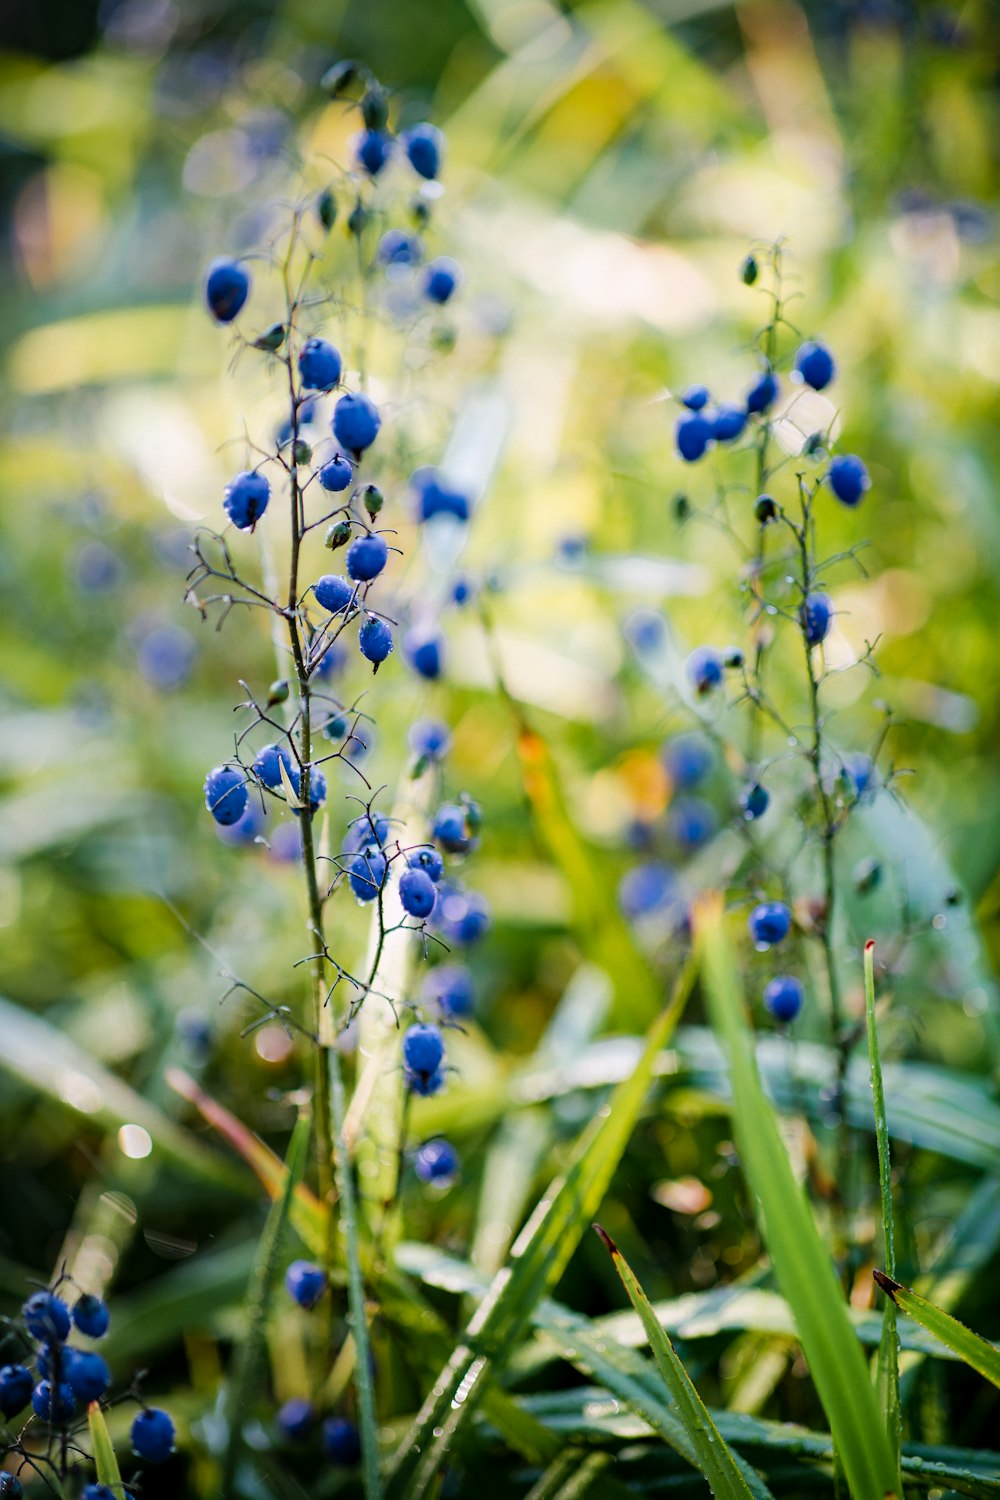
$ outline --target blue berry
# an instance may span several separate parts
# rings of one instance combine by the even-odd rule
[[[722,655],[711,647],[696,648],[689,656],[686,665],[687,675],[700,696],[705,696],[720,685],[723,680],[724,663]]]
[[[441,1091],[445,1084],[445,1073],[439,1069],[428,1075],[420,1074],[404,1067],[404,1083],[411,1092],[423,1097],[430,1097]]]
[[[173,1452],[175,1435],[174,1423],[167,1412],[158,1408],[146,1408],[137,1415],[131,1427],[131,1440],[133,1449],[138,1456],[150,1462],[159,1463],[165,1462]]]
[[[347,393],[339,399],[334,410],[332,425],[333,434],[342,447],[352,453],[362,453],[375,441],[381,426],[381,420],[378,410],[372,401],[363,393]]]
[[[843,504],[853,508],[858,505],[871,484],[866,467],[859,457],[852,455],[838,455],[831,460],[826,477],[835,495]]]
[[[804,383],[817,391],[821,391],[829,385],[834,377],[836,368],[833,357],[825,346],[815,341],[806,341],[799,348],[795,357],[794,368]]]
[[[487,901],[479,892],[450,889],[442,890],[435,916],[436,923],[445,940],[457,946],[466,947],[478,942],[488,931],[490,923],[490,910]]]
[[[803,989],[799,980],[790,976],[779,976],[770,981],[765,988],[763,997],[765,1006],[771,1015],[778,1021],[784,1023],[793,1021],[801,1009],[803,1001]]]
[[[399,879],[399,897],[404,910],[408,915],[420,920],[426,919],[433,910],[437,895],[435,883],[424,869],[409,867]]]
[[[417,518],[419,522],[426,522],[436,515],[450,515],[462,522],[468,521],[471,508],[469,496],[451,486],[437,468],[424,467],[417,470],[411,475],[410,484],[417,498]]]
[[[820,644],[826,637],[829,631],[832,619],[832,605],[828,595],[821,593],[807,595],[801,606],[799,614],[801,626],[807,644],[811,647]]]
[[[349,460],[342,454],[338,453],[321,467],[318,474],[320,484],[325,491],[336,493],[341,492],[348,488],[353,479],[354,470]]]
[[[381,172],[389,159],[392,149],[392,138],[386,131],[369,128],[358,137],[355,148],[356,161],[373,179]]]
[[[356,595],[353,583],[341,575],[331,575],[322,576],[313,587],[313,592],[318,604],[332,614],[342,613],[348,606]]]
[[[437,721],[422,720],[414,723],[408,733],[408,745],[414,755],[434,761],[440,760],[448,751],[450,744],[450,734],[447,726]]]
[[[215,261],[209,270],[205,286],[205,294],[208,307],[213,317],[220,323],[230,323],[235,319],[247,301],[251,283],[250,275],[243,264],[235,260],[223,258]]]
[[[270,744],[259,750],[255,757],[252,769],[259,781],[270,790],[277,790],[282,784],[280,767],[283,763],[287,775],[294,781],[295,767],[290,749],[286,745]]]
[[[436,680],[442,675],[444,638],[436,628],[413,627],[405,636],[403,642],[403,652],[410,666],[421,676],[429,680]]]
[[[377,250],[377,257],[380,263],[387,266],[407,266],[418,265],[422,258],[423,248],[420,240],[417,236],[396,228],[391,228],[382,235]]]
[[[670,867],[660,861],[649,861],[638,865],[626,873],[618,886],[618,901],[624,915],[631,921],[638,921],[672,904],[677,898],[678,890],[676,877]]]
[[[373,663],[375,671],[394,649],[394,642],[390,628],[380,619],[370,616],[361,628],[359,634],[359,644],[362,654]]]
[[[686,388],[680,398],[681,404],[693,412],[701,411],[708,403],[710,399],[710,393],[707,387],[703,385],[695,384]]]
[[[50,1380],[44,1379],[35,1386],[31,1396],[31,1404],[36,1415],[44,1421],[60,1425],[69,1422],[73,1417],[76,1403],[73,1391],[69,1384],[63,1381],[54,1386]]]
[[[749,929],[755,945],[761,949],[780,943],[787,937],[791,927],[791,913],[787,905],[781,902],[765,902],[756,906],[750,914],[748,921]]]
[[[432,846],[428,845],[415,850],[411,850],[406,856],[406,861],[409,868],[425,872],[432,882],[437,884],[443,876],[444,864],[440,854]]]
[[[330,715],[323,727],[322,732],[325,737],[333,742],[337,742],[343,740],[350,730],[351,724],[350,715],[346,712],[335,712]]]
[[[282,1405],[276,1414],[276,1423],[282,1436],[290,1442],[302,1442],[307,1439],[315,1423],[317,1414],[315,1408],[311,1402],[303,1398],[291,1398]]]
[[[653,655],[660,651],[666,640],[665,624],[661,616],[653,610],[645,609],[637,609],[630,614],[625,622],[624,632],[629,642],[640,656]]]
[[[438,176],[444,139],[441,131],[433,125],[425,122],[414,126],[403,135],[402,142],[411,165],[420,176],[428,180],[433,180]]]
[[[82,1496],[82,1500],[121,1500],[121,1496],[116,1494],[109,1486],[99,1483],[91,1483],[85,1486]]]
[[[71,1311],[72,1320],[77,1329],[86,1336],[97,1339],[105,1335],[109,1326],[109,1313],[106,1305],[101,1298],[89,1293],[84,1293],[76,1301]]]
[[[741,436],[746,426],[747,414],[745,408],[732,405],[720,405],[714,414],[712,421],[713,436],[717,442],[733,442]]]
[[[670,834],[686,852],[701,847],[713,837],[717,828],[717,819],[714,811],[708,803],[698,797],[680,797],[672,804],[667,815],[667,826]]]
[[[20,1481],[14,1474],[6,1471],[0,1474],[0,1497],[4,1500],[22,1500],[23,1494],[23,1488]]]
[[[349,655],[345,644],[338,640],[333,640],[315,669],[315,674],[318,679],[325,680],[344,668],[348,663]]]
[[[253,471],[243,471],[235,476],[226,487],[223,504],[226,512],[235,526],[241,530],[253,531],[256,523],[267,509],[270,496],[270,484],[263,474]]]
[[[438,1071],[444,1060],[445,1051],[443,1038],[440,1030],[436,1025],[428,1023],[415,1023],[408,1028],[403,1037],[402,1052],[404,1066],[413,1073],[422,1076],[429,1076]]]
[[[348,868],[348,880],[353,893],[360,902],[366,903],[376,899],[384,886],[387,873],[387,862],[385,856],[376,849],[368,849],[358,854],[351,862]]]
[[[318,1265],[302,1260],[296,1260],[288,1266],[285,1276],[285,1286],[288,1293],[297,1304],[306,1309],[313,1309],[327,1290],[327,1278],[325,1272]]]
[[[218,827],[219,838],[224,842],[233,846],[249,845],[253,843],[258,836],[262,834],[266,825],[266,814],[257,801],[248,797],[247,808],[235,824]]]
[[[326,777],[320,768],[313,763],[310,767],[309,782],[309,808],[312,813],[316,812],[325,799],[327,791]],[[301,798],[301,773],[296,769],[290,777],[296,796]],[[300,816],[303,809],[299,808],[293,808],[295,815]]]
[[[326,392],[332,390],[340,381],[342,370],[342,359],[338,350],[324,338],[312,337],[303,345],[298,357],[298,365],[301,382],[304,388]]]
[[[447,1020],[459,1019],[470,1015],[473,1011],[475,995],[471,973],[464,965],[445,964],[431,970],[424,981],[421,993],[425,1002],[434,1003],[439,1007],[442,1017]]]
[[[206,805],[216,822],[224,826],[232,825],[241,818],[247,806],[248,796],[243,772],[228,766],[219,766],[210,771],[205,780],[204,789]]]
[[[366,813],[352,822],[346,831],[343,849],[344,853],[360,852],[367,848],[384,846],[391,833],[391,821],[383,815],[374,815]]]
[[[70,1312],[65,1302],[52,1291],[40,1290],[31,1295],[23,1305],[22,1316],[29,1333],[38,1340],[53,1340],[62,1342],[68,1337],[71,1325]]]
[[[766,789],[759,783],[754,782],[749,784],[742,790],[739,801],[746,821],[753,821],[760,818],[766,811],[769,805],[770,797]]]
[[[702,735],[692,732],[676,736],[664,745],[661,752],[663,763],[675,788],[691,789],[700,784],[711,770],[714,760],[714,755],[710,742]]]
[[[346,568],[351,579],[360,582],[368,582],[378,577],[385,567],[388,557],[388,546],[385,540],[379,533],[371,532],[358,537],[349,547],[346,556]]]
[[[424,1143],[416,1152],[414,1160],[414,1169],[418,1178],[425,1183],[442,1182],[449,1182],[457,1176],[459,1165],[458,1157],[454,1147],[446,1140],[438,1138]]]
[[[774,403],[779,393],[780,388],[778,380],[772,371],[768,370],[762,373],[755,381],[748,391],[746,399],[746,409],[749,414],[758,414],[767,411]]]
[[[358,1463],[361,1456],[360,1436],[354,1423],[345,1418],[337,1417],[329,1417],[324,1421],[322,1430],[324,1451],[332,1463],[341,1467],[352,1467]]]
[[[468,823],[466,806],[462,804],[443,804],[438,810],[434,819],[432,832],[434,838],[447,853],[466,853],[472,847],[473,839]]]
[[[713,424],[699,413],[689,413],[678,418],[675,428],[675,438],[678,454],[687,462],[695,462],[703,456],[714,436]]]
[[[87,1403],[101,1398],[110,1384],[110,1372],[106,1362],[98,1353],[67,1349],[67,1353],[72,1352],[73,1356],[64,1369],[64,1377],[76,1399],[82,1403]]]
[[[0,1414],[5,1418],[9,1418],[22,1410],[30,1401],[34,1382],[31,1373],[25,1366],[18,1364],[8,1364],[0,1368]]]
[[[868,792],[874,789],[875,768],[870,756],[862,752],[853,752],[844,755],[842,766],[843,772],[850,784],[857,800],[861,800]]]
[[[442,306],[449,301],[461,283],[462,274],[457,262],[449,257],[439,257],[427,265],[424,275],[423,288],[425,296],[431,301]]]

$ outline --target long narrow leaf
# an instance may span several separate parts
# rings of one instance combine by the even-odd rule
[[[122,1480],[114,1448],[101,1407],[97,1400],[88,1404],[88,1425],[92,1451],[98,1483],[105,1485],[117,1495],[124,1495]]]
[[[733,1455],[721,1436],[667,1335],[658,1322],[644,1291],[618,1247],[600,1226],[595,1223],[594,1228],[610,1254],[615,1268],[632,1303],[641,1320],[657,1364],[696,1454],[697,1462],[717,1500],[752,1500],[752,1493]]]
[[[944,1343],[964,1362],[996,1386],[1000,1388],[1000,1349],[988,1342],[951,1315],[879,1270],[873,1273],[879,1286],[896,1305]]]
[[[480,1400],[492,1367],[509,1357],[537,1302],[559,1279],[601,1201],[630,1137],[652,1075],[655,1060],[677,1023],[690,990],[693,966],[688,964],[677,983],[669,1005],[650,1029],[644,1051],[632,1076],[623,1082],[583,1135],[566,1175],[551,1186],[511,1250],[511,1265],[497,1275],[395,1455],[392,1467],[392,1493],[418,1497],[427,1492],[454,1436]]]
[[[758,1207],[758,1221],[781,1288],[791,1306],[809,1368],[827,1416],[853,1500],[879,1500],[896,1491],[896,1468],[858,1339],[854,1334],[830,1258],[803,1192],[795,1178],[771,1107],[761,1087],[720,898],[706,898],[695,907],[695,937],[711,1018],[730,1056],[735,1133],[745,1174]]]

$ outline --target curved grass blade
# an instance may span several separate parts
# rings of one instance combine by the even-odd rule
[[[605,1471],[614,1460],[612,1455],[607,1453],[588,1453],[580,1447],[572,1447],[564,1450],[528,1493],[524,1500],[573,1500],[588,1493],[602,1474],[602,1494],[610,1500],[613,1495],[626,1495],[630,1492],[617,1485],[609,1486]]]
[[[198,1177],[232,1193],[246,1196],[249,1183],[225,1158],[215,1155],[63,1033],[6,1000],[0,999],[0,1034],[3,1038],[0,1065],[30,1088],[45,1094],[60,1108],[109,1131],[129,1123],[142,1126],[152,1138],[153,1151],[189,1177]]]
[[[860,1344],[851,1325],[832,1264],[804,1194],[794,1175],[771,1107],[761,1085],[720,897],[712,896],[697,903],[694,911],[695,945],[704,980],[710,1017],[729,1054],[732,1081],[734,1128],[744,1172],[757,1206],[758,1222],[781,1289],[792,1308],[798,1332],[854,1500],[880,1500],[896,1492],[896,1468]]]
[[[94,1400],[88,1404],[88,1426],[97,1479],[98,1483],[105,1485],[115,1494],[124,1496],[125,1492],[116,1456],[100,1403]]]
[[[867,1033],[875,1123],[881,1202],[883,1239],[890,1276],[894,1277],[896,1265],[889,1140],[875,1010],[874,959],[875,943],[869,939],[864,948],[864,971]],[[902,1493],[902,1480],[899,1466],[902,1436],[899,1384],[899,1342],[896,1324],[896,1309],[891,1297],[885,1300],[880,1341],[876,1361],[876,1388],[882,1403],[887,1433],[896,1464],[897,1492]]]
[[[221,1496],[226,1500],[233,1492],[237,1465],[243,1443],[243,1427],[241,1416],[248,1408],[263,1341],[264,1331],[283,1235],[288,1219],[294,1191],[304,1172],[308,1156],[311,1123],[308,1115],[301,1115],[294,1127],[285,1162],[285,1178],[281,1196],[275,1200],[270,1210],[258,1244],[246,1300],[247,1324],[227,1402],[229,1431],[223,1470]]]
[[[753,1500],[752,1493],[733,1455],[724,1441],[667,1335],[658,1322],[639,1282],[615,1243],[599,1225],[595,1223],[594,1228],[611,1257],[613,1264],[633,1305],[641,1320],[656,1362],[695,1452],[697,1463],[717,1500]]]
[[[1000,1388],[1000,1348],[990,1343],[945,1311],[896,1281],[880,1269],[872,1272],[877,1283],[884,1293],[901,1309],[944,1343],[963,1361],[994,1385]]]
[[[650,1029],[645,1048],[633,1075],[621,1084],[581,1138],[566,1174],[551,1185],[511,1250],[511,1265],[496,1276],[394,1456],[391,1473],[392,1493],[415,1498],[426,1494],[454,1437],[479,1402],[492,1369],[509,1357],[539,1300],[558,1281],[600,1203],[628,1143],[652,1076],[656,1057],[677,1024],[691,988],[694,968],[689,962],[676,983],[670,1003]]]

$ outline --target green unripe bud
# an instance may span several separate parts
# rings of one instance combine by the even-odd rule
[[[431,337],[431,345],[437,352],[445,354],[450,352],[454,349],[457,337],[456,330],[452,324],[437,324],[433,330]]]
[[[740,268],[740,275],[741,279],[745,285],[750,286],[754,285],[758,279],[759,271],[759,266],[754,254],[748,254],[743,261]]]
[[[352,529],[350,520],[342,519],[329,526],[325,534],[324,543],[327,548],[335,550],[347,544],[351,537]]]
[[[293,448],[293,461],[296,466],[304,466],[310,463],[312,456],[312,450],[311,445],[304,440],[300,438],[295,441]]]
[[[331,99],[337,99],[347,92],[360,77],[360,65],[354,60],[345,59],[331,66],[321,78],[320,86]]]
[[[330,230],[336,221],[337,215],[337,205],[336,200],[331,190],[328,188],[320,193],[316,201],[316,214],[321,224],[326,230]]]
[[[430,221],[432,213],[431,204],[421,196],[416,196],[411,200],[410,211],[413,223],[419,229],[425,228]]]
[[[853,872],[853,881],[855,889],[859,894],[868,894],[880,884],[882,873],[882,864],[872,856],[861,861],[855,868]]]
[[[364,507],[370,518],[374,519],[382,510],[384,503],[384,496],[381,490],[374,483],[368,483],[359,492]]]
[[[362,98],[360,107],[363,119],[367,129],[381,131],[386,127],[388,120],[388,96],[385,90],[376,84],[370,87]]]
[[[690,502],[686,494],[682,493],[678,493],[673,498],[672,504],[674,516],[678,523],[682,523],[688,519],[691,513],[691,507]]]
[[[273,324],[253,341],[253,348],[267,352],[276,352],[284,342],[287,331],[286,326],[279,322]]]
[[[778,513],[778,507],[776,501],[769,494],[761,494],[755,503],[754,512],[755,518],[761,525],[765,525],[777,519]]]
[[[288,699],[290,690],[288,680],[279,678],[270,685],[266,707],[270,708],[284,702]]]
[[[358,202],[352,210],[347,221],[347,227],[350,234],[356,238],[360,238],[366,227],[370,216],[362,204]]]

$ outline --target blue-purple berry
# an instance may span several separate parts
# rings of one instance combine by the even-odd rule
[[[766,902],[758,905],[752,910],[748,919],[748,924],[751,936],[756,946],[762,949],[778,944],[786,938],[791,928],[791,913],[788,906],[781,902]]]
[[[768,370],[761,373],[747,392],[746,401],[746,409],[749,414],[759,414],[767,411],[777,399],[780,389],[779,381],[772,371]]]
[[[466,493],[457,489],[447,481],[441,471],[432,467],[423,467],[413,472],[409,482],[417,501],[417,521],[426,522],[438,515],[449,515],[462,522],[468,522],[471,508],[470,498]]]
[[[383,815],[365,813],[350,824],[346,832],[343,847],[343,853],[355,853],[370,847],[383,847],[390,836],[392,826],[389,819]]]
[[[474,1008],[475,992],[471,973],[466,966],[457,964],[445,964],[431,970],[426,977],[422,986],[421,995],[425,1003],[432,1003],[437,1005],[443,1018],[447,1020],[461,1019],[471,1014]]]
[[[338,350],[327,340],[313,336],[302,346],[298,358],[299,375],[303,388],[325,392],[332,390],[339,383],[342,372],[342,359]]]
[[[292,755],[288,746],[275,743],[262,747],[256,754],[252,768],[256,777],[268,789],[275,790],[282,786],[281,765],[291,780],[296,770]]]
[[[174,1423],[167,1412],[158,1408],[145,1408],[134,1419],[131,1429],[131,1441],[134,1452],[141,1458],[154,1463],[165,1463],[173,1451],[175,1436]]]
[[[703,456],[714,437],[714,428],[712,423],[699,412],[690,412],[679,417],[675,426],[675,440],[678,453],[686,462],[696,462]]]
[[[335,407],[332,422],[333,435],[342,447],[352,453],[361,453],[371,446],[378,434],[381,424],[380,414],[374,403],[363,393],[346,393],[338,401]]]
[[[430,1074],[424,1075],[404,1067],[404,1084],[410,1092],[422,1097],[430,1097],[437,1094],[444,1088],[446,1080],[443,1069],[439,1069]]]
[[[355,597],[355,585],[342,575],[331,574],[322,576],[313,587],[313,593],[318,604],[332,614],[342,613]]]
[[[811,647],[821,644],[829,632],[833,614],[831,601],[825,593],[814,593],[806,596],[800,608],[799,614],[801,627],[807,644]]]
[[[309,809],[311,813],[315,813],[325,800],[327,792],[327,784],[325,775],[317,765],[311,764],[309,770]],[[290,777],[295,796],[301,799],[302,795],[302,776],[297,767]],[[300,816],[303,808],[292,808],[295,815]]]
[[[391,156],[393,143],[392,138],[386,131],[377,129],[368,129],[359,136],[355,145],[355,156],[357,162],[369,176],[374,178],[380,174]]]
[[[380,619],[371,615],[362,626],[359,632],[359,646],[362,654],[372,663],[375,671],[395,649],[391,629]]]
[[[34,1387],[31,1397],[32,1408],[39,1418],[50,1424],[63,1425],[72,1419],[75,1411],[76,1401],[72,1388],[65,1380],[54,1384],[48,1379],[43,1379]]]
[[[857,506],[871,485],[870,477],[862,460],[854,455],[838,455],[830,461],[826,477],[835,496],[845,505],[852,508]]]
[[[83,1292],[71,1309],[72,1322],[83,1335],[96,1339],[103,1337],[107,1332],[110,1320],[107,1306],[101,1298],[93,1294]]]
[[[223,826],[229,826],[239,821],[247,807],[248,795],[243,771],[227,766],[219,766],[210,771],[205,779],[204,790],[206,806],[217,823]]]
[[[794,369],[805,384],[817,391],[822,391],[829,385],[835,376],[836,368],[832,354],[824,345],[815,341],[805,341],[799,348],[795,356]]]
[[[414,126],[403,135],[401,140],[408,159],[415,171],[423,178],[429,180],[435,179],[439,175],[444,138],[441,131],[432,124],[424,122]]]
[[[309,1310],[315,1307],[326,1291],[328,1284],[326,1274],[320,1266],[304,1260],[295,1260],[288,1266],[285,1276],[285,1287],[290,1297],[302,1308]]]
[[[740,795],[739,801],[744,817],[747,821],[755,821],[764,815],[770,803],[770,796],[766,788],[756,781],[744,787]]]
[[[440,1069],[445,1055],[444,1041],[439,1027],[431,1023],[414,1023],[403,1034],[402,1053],[404,1068],[421,1077],[428,1077]]]
[[[645,861],[627,872],[618,885],[618,901],[623,914],[631,921],[639,921],[655,913],[661,912],[676,901],[678,896],[677,880],[672,868],[660,861]]]
[[[249,272],[241,262],[227,258],[219,258],[211,265],[205,282],[205,296],[209,310],[216,321],[225,324],[232,322],[243,308],[249,295],[251,283]]]
[[[458,1154],[451,1143],[442,1138],[436,1138],[422,1144],[414,1155],[414,1170],[417,1177],[424,1183],[449,1183],[457,1176],[459,1166]]]
[[[714,754],[711,744],[704,736],[694,732],[677,735],[663,745],[661,752],[661,758],[674,787],[680,789],[692,789],[701,783],[711,771],[714,761]]]
[[[323,1423],[322,1434],[324,1451],[331,1462],[339,1467],[353,1467],[359,1462],[361,1455],[361,1446],[359,1432],[354,1423],[345,1418],[337,1417],[329,1417]]]
[[[747,415],[745,408],[732,405],[720,405],[712,416],[712,428],[713,436],[717,442],[733,442],[741,436],[746,427]]]
[[[843,773],[850,784],[856,799],[860,800],[874,790],[875,778],[875,768],[871,757],[863,752],[849,752],[843,756],[842,767]]]
[[[444,305],[451,299],[461,283],[462,275],[459,265],[451,257],[440,257],[428,263],[424,273],[423,288],[425,296],[431,301],[439,305]]]
[[[69,1385],[76,1399],[83,1404],[100,1399],[108,1388],[111,1379],[108,1365],[100,1355],[94,1352],[66,1349],[66,1354],[72,1353],[73,1357],[65,1366],[63,1373],[65,1382]]]
[[[432,761],[440,760],[448,751],[450,744],[450,732],[445,724],[431,720],[421,720],[415,722],[409,729],[407,739],[410,750],[414,755]]]
[[[65,1301],[53,1292],[43,1289],[32,1294],[22,1306],[22,1316],[29,1333],[36,1339],[63,1342],[69,1336],[71,1325],[70,1311]]]
[[[692,412],[698,412],[707,406],[710,400],[710,393],[707,387],[701,384],[692,384],[685,389],[680,398],[681,404]]]
[[[480,941],[489,929],[491,919],[489,905],[484,896],[478,892],[450,888],[442,890],[435,913],[435,922],[444,939],[455,946],[468,947]]]
[[[23,1410],[30,1400],[34,1383],[31,1373],[23,1364],[7,1364],[0,1368],[0,1416],[8,1418]]]
[[[94,1482],[86,1485],[82,1494],[82,1500],[121,1500],[121,1490],[117,1496],[110,1486]]]
[[[315,1424],[317,1416],[316,1408],[309,1400],[302,1398],[291,1398],[280,1407],[276,1415],[276,1424],[282,1436],[289,1442],[299,1443],[307,1440]]]
[[[710,841],[717,829],[717,818],[712,806],[699,797],[684,796],[677,799],[671,804],[667,814],[667,828],[669,833],[685,852],[693,851]]]
[[[473,836],[469,827],[466,806],[462,804],[443,804],[435,815],[432,828],[433,837],[447,853],[466,853],[473,845]]]
[[[403,640],[403,652],[408,664],[421,676],[428,680],[437,680],[442,674],[443,664],[444,641],[441,632],[433,627],[418,627],[409,630]]]
[[[270,497],[270,486],[266,477],[257,471],[243,471],[235,476],[226,488],[223,503],[225,511],[238,529],[252,532],[257,522],[266,511]]]
[[[780,976],[771,980],[765,987],[763,997],[766,1009],[779,1022],[788,1023],[794,1020],[801,1010],[803,999],[803,989],[799,980],[791,976]]]
[[[319,482],[325,491],[333,493],[342,492],[349,487],[353,480],[354,470],[348,458],[344,455],[338,453],[320,467],[318,474]]]
[[[401,905],[407,914],[419,920],[425,920],[433,910],[437,895],[435,882],[425,870],[415,867],[408,867],[400,878],[398,887]]]
[[[686,663],[686,670],[689,679],[700,696],[705,696],[723,683],[724,669],[724,660],[720,652],[708,647],[700,647],[691,652]]]
[[[381,237],[377,251],[377,260],[384,266],[412,266],[420,264],[423,254],[423,246],[418,236],[397,228],[389,228]]]
[[[432,845],[426,845],[410,851],[406,854],[406,863],[409,868],[423,871],[435,885],[440,881],[444,872],[444,865],[442,857]]]
[[[372,848],[358,853],[348,866],[348,879],[351,889],[358,901],[365,903],[375,900],[384,886],[387,874],[387,862],[385,856],[379,850]]]
[[[349,577],[357,582],[370,582],[380,575],[386,565],[388,557],[388,545],[382,535],[372,531],[358,537],[351,543],[346,555],[346,566]]]
[[[0,1475],[0,1500],[22,1500],[24,1492],[20,1480],[13,1474],[8,1471],[3,1471]]]

